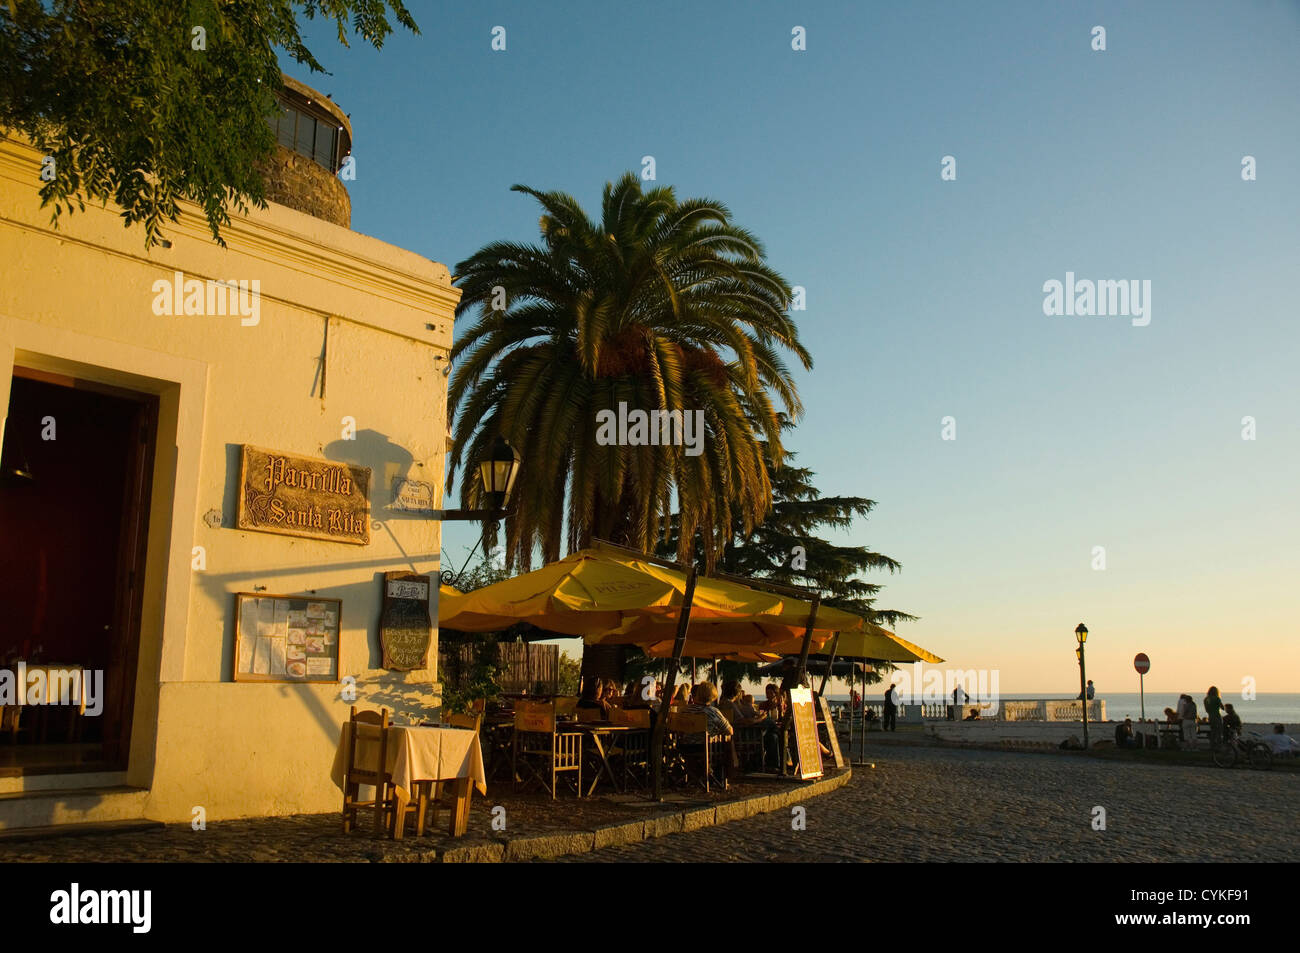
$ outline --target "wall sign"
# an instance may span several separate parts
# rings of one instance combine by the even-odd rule
[[[237,593],[234,681],[293,682],[338,682],[338,669],[341,601],[310,596],[270,595],[259,593]]]
[[[434,488],[431,483],[400,478],[396,478],[393,484],[393,500],[389,508],[393,510],[420,513],[432,513],[434,509]]]
[[[369,495],[371,469],[357,465],[290,455],[246,445],[242,447],[237,528],[364,545],[370,542]]]
[[[383,610],[380,623],[380,638],[383,651],[383,667],[391,670],[406,671],[426,669],[432,635],[432,628],[429,605],[431,583],[427,575],[399,571],[385,573]]]

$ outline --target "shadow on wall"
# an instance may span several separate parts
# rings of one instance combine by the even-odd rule
[[[413,720],[431,716],[436,709],[429,707],[431,673],[427,670],[408,673],[379,670],[383,660],[378,631],[385,571],[401,570],[420,572],[416,561],[435,564],[428,572],[435,587],[439,569],[439,554],[408,553],[384,523],[389,519],[428,519],[426,514],[390,510],[392,480],[405,478],[414,461],[411,453],[374,430],[361,430],[355,440],[336,440],[325,447],[326,459],[371,467],[372,475],[369,498],[372,514],[382,513],[385,519],[371,521],[372,545],[376,534],[385,530],[399,554],[363,558],[367,548],[339,542],[340,555],[356,553],[359,558],[330,561],[326,566],[331,573],[370,569],[370,579],[289,592],[275,581],[280,578],[309,576],[323,567],[318,563],[194,573],[196,585],[222,617],[221,658],[221,681],[233,681],[236,627],[235,592],[321,596],[342,601],[340,625],[341,654],[346,657],[342,644],[365,634],[367,671],[351,673],[340,670],[340,677],[354,675],[359,705],[384,705]],[[237,525],[242,444],[226,444],[226,477],[220,528],[245,533]],[[297,695],[310,707],[322,730],[334,741],[346,712],[330,711],[310,689],[289,683],[272,683],[284,696]],[[307,540],[281,535],[287,554]],[[284,452],[310,456],[315,454],[291,449]],[[344,686],[339,682],[340,704]]]
[[[368,466],[372,469],[370,499],[372,516],[382,517],[379,522],[394,520],[427,520],[429,515],[419,512],[393,508],[398,485],[404,481],[425,485],[433,490],[432,481],[439,477],[434,474],[426,474],[424,464],[415,462],[412,454],[402,446],[391,442],[387,436],[379,432],[367,429],[358,431],[354,440],[335,440],[325,447],[325,457],[331,460]],[[430,494],[430,503],[437,498],[436,494]]]

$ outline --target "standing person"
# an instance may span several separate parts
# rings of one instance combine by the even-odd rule
[[[1223,742],[1223,703],[1216,686],[1210,686],[1204,701],[1204,706],[1211,725],[1211,747],[1217,747]]]
[[[1187,694],[1181,694],[1177,713],[1182,729],[1182,737],[1184,742],[1194,746],[1196,738],[1196,707],[1193,699]]]
[[[968,697],[963,687],[959,684],[953,689],[953,704],[949,714],[949,720],[963,720],[963,707]]]
[[[885,692],[884,701],[884,718],[882,728],[886,731],[896,731],[897,696],[894,685],[891,683]]]

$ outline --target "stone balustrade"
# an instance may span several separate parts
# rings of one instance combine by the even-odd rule
[[[1001,701],[995,706],[991,703],[968,703],[961,706],[960,720],[965,720],[972,710],[979,708],[981,720],[1056,722],[1082,722],[1084,704],[1076,699],[1018,699]],[[898,716],[900,722],[917,720],[917,715],[908,709],[920,711],[919,719],[928,720],[948,720],[951,704],[926,702],[919,704],[905,704],[900,706]],[[1094,699],[1088,702],[1088,722],[1106,722],[1106,704],[1104,699]],[[851,717],[856,724],[860,716],[857,709],[850,713],[846,702],[831,702],[836,721],[846,724]],[[867,701],[865,707],[874,712],[877,718],[883,717],[883,702]]]

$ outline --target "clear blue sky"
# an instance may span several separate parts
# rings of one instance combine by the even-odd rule
[[[332,77],[288,69],[350,110],[354,131],[353,227],[452,266],[492,239],[537,240],[535,203],[507,190],[515,182],[571,192],[595,212],[603,183],[655,156],[659,184],[721,200],[766,242],[771,264],[807,292],[807,311],[795,314],[817,366],[798,381],[808,413],[790,442],[826,493],[867,495],[881,504],[850,536],[902,561],[881,602],[923,617],[900,632],[964,668],[999,668],[1003,693],[1066,691],[1077,682],[1072,630],[1081,619],[1090,626],[1089,673],[1105,691],[1137,690],[1130,659],[1140,649],[1152,656],[1151,690],[1202,691],[1212,680],[1231,693],[1252,676],[1261,691],[1300,691],[1296,577],[1300,532],[1296,299],[1300,196],[1300,4],[1240,0],[1236,2],[801,4],[411,4],[424,36],[394,35],[379,54],[358,43],[346,52],[318,27],[308,35]],[[1126,317],[1045,317],[1042,284],[1069,271],[1081,278],[1151,280],[1151,325],[1134,328]],[[459,566],[474,531],[448,527],[445,549]],[[940,181],[942,156],[957,158],[957,181]],[[1241,158],[1256,157],[1258,181],[1241,181]],[[791,28],[807,28],[807,51],[791,51]],[[1092,26],[1106,27],[1106,52],[1091,50]],[[1241,440],[1241,417],[1257,419],[1257,440]],[[506,27],[506,52],[489,49],[495,25]],[[940,440],[943,416],[956,418],[957,440]],[[1105,546],[1107,569],[1092,570],[1093,546]]]

